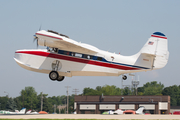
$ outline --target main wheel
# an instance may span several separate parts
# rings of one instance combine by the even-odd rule
[[[65,77],[63,76],[59,76],[57,80],[58,82],[59,80],[59,82],[64,80]]]
[[[59,76],[58,72],[54,71],[51,71],[49,74],[49,78],[54,81],[58,79],[59,77]]]
[[[122,77],[123,80],[126,80],[127,78],[126,74],[125,76],[124,74]]]

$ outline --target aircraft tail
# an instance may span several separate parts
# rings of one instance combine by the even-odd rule
[[[168,46],[168,42],[167,38],[164,34],[159,32],[154,32],[156,33],[153,33],[142,49],[140,51],[138,55],[139,55],[137,60],[135,64],[138,65],[152,69],[158,69],[162,68],[167,64],[169,56]]]
[[[143,110],[146,109],[142,106],[143,107],[139,107],[139,108],[136,112],[136,114],[143,114]]]
[[[19,113],[25,114],[26,110],[26,108],[22,108],[20,112]]]
[[[31,113],[31,109],[27,111],[26,114],[27,114]]]

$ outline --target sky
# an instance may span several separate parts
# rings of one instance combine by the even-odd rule
[[[153,0],[149,1],[139,0],[134,1],[132,0],[92,0],[88,1],[82,0],[41,0],[35,1],[29,0],[23,1],[25,0],[5,0],[7,1],[0,0],[0,42],[1,40],[0,48],[1,52],[0,65],[0,96],[5,96],[9,94],[10,97],[16,97],[20,95],[20,91],[26,87],[30,86],[34,87],[37,93],[43,92],[49,96],[57,96],[66,95],[66,86],[70,86],[69,90],[69,94],[73,94],[74,88],[79,90],[78,94],[81,94],[85,87],[96,88],[96,86],[113,85],[121,88],[121,76],[117,77],[103,77],[83,76],[67,77],[61,82],[55,82],[50,80],[48,74],[38,73],[26,70],[17,65],[13,58],[16,50],[21,49],[36,49],[36,44],[33,40],[33,36],[39,29],[46,30],[50,29],[69,36],[72,39],[80,42],[89,44],[103,50],[117,53],[121,52],[121,55],[132,55],[137,53],[143,46],[154,32],[162,32],[168,37],[168,47],[170,54],[168,63],[164,68],[157,70],[146,72],[136,73],[140,81],[139,87],[143,86],[143,84],[154,81],[161,82],[166,87],[174,85],[180,85],[179,72],[180,62],[180,57],[179,53],[180,49],[180,0],[175,0],[171,1],[167,0]],[[132,77],[129,75],[127,80],[122,82],[125,85],[131,85]]]

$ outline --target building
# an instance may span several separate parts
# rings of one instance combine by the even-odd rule
[[[104,111],[121,109],[124,110],[137,110],[140,106],[144,106],[145,108],[145,113],[156,114],[169,114],[170,112],[170,96],[129,96],[131,95],[125,96],[105,96],[101,95],[103,96],[75,96],[74,103],[74,109],[75,109],[77,114],[100,114],[104,112]]]

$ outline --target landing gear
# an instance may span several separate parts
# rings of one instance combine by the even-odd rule
[[[126,74],[125,76],[124,74],[122,77],[123,80],[126,80],[127,78]]]
[[[58,82],[59,80],[59,82],[64,80],[65,77],[63,76],[59,76],[57,80]]]
[[[59,77],[59,75],[57,71],[51,71],[49,74],[49,78],[53,81],[57,80]]]
[[[57,80],[58,81],[63,81],[65,77],[64,76],[60,76],[58,72],[56,71],[60,70],[60,69],[62,66],[60,62],[61,61],[56,60],[54,62],[53,60],[52,66],[52,70],[49,74],[49,78],[53,81]],[[57,48],[53,48],[54,52],[56,49]]]
[[[63,76],[59,76],[58,72],[56,71],[51,71],[49,74],[49,78],[53,81],[58,80],[56,81],[60,81],[59,82],[64,80],[65,77]]]

